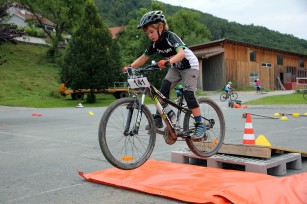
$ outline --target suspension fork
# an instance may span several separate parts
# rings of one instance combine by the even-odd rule
[[[142,116],[142,111],[145,98],[145,92],[143,92],[141,101],[140,102],[139,97],[135,96],[134,99],[134,101],[129,104],[127,108],[128,109],[128,113],[126,125],[124,131],[124,135],[126,136],[130,135],[131,136],[135,136],[133,135],[138,134],[138,131],[139,129]],[[137,105],[137,111],[138,109],[136,120],[133,127],[131,131],[129,132],[130,127],[133,114],[133,113],[136,108]]]

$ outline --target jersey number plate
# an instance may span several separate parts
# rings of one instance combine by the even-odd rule
[[[147,77],[140,77],[142,78],[128,79],[128,82],[131,88],[141,88],[148,87],[150,86],[150,82],[149,84]]]

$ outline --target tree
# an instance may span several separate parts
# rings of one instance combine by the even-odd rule
[[[196,12],[190,11],[186,9],[181,9],[172,16],[168,17],[168,21],[170,29],[176,33],[177,35],[181,37],[184,42],[188,45],[193,45],[206,42],[210,40],[211,38],[211,33],[209,29],[205,26],[199,22],[200,16],[200,14]]]
[[[52,41],[52,46],[48,52],[50,56],[57,56],[59,48],[59,43],[62,39],[62,34],[65,32],[70,33],[80,21],[81,13],[83,9],[84,5],[84,0],[54,0],[50,1],[42,0],[19,0],[20,3],[31,11],[31,12],[35,17],[34,21],[39,24],[39,25],[44,31]],[[52,33],[46,29],[43,23],[43,18],[46,18],[52,21],[55,25],[54,24],[55,35],[52,35]]]
[[[120,60],[119,51],[111,36],[110,30],[99,15],[96,7],[92,0],[87,0],[83,16],[80,25],[74,33],[73,32],[72,38],[65,52],[62,66],[61,77],[62,81],[65,82],[66,86],[75,89],[104,89],[110,86],[115,80],[118,73],[115,71],[117,67],[120,67]],[[92,91],[87,102],[95,102],[94,98],[94,94]]]

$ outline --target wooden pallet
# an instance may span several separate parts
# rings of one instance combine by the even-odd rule
[[[173,151],[171,155],[171,161],[177,163],[181,163],[188,164],[193,159],[197,159],[199,164],[203,164],[208,167],[223,168],[227,165],[234,165],[244,167],[240,169],[245,171],[262,173],[274,175],[279,176],[286,175],[287,171],[287,168],[292,169],[302,169],[302,161],[300,153],[286,153],[274,156],[268,159],[260,158],[255,158],[229,155],[225,154],[217,154],[211,157],[206,158],[202,158],[197,156],[189,151]]]

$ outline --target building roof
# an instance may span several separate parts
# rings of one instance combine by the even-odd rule
[[[33,15],[26,12],[24,12],[24,13],[19,10],[17,10],[16,9],[15,14],[21,17],[26,20],[36,20],[36,17]],[[51,26],[52,26],[56,25],[50,20],[46,18],[40,18],[40,20],[41,20],[43,24]]]
[[[307,57],[307,55],[301,53],[297,53],[284,50],[270,47],[263,46],[245,42],[242,42],[234,40],[224,38],[222,39],[221,39],[204,43],[196,45],[190,46],[189,47],[192,51],[195,50],[206,48],[219,45],[223,46],[225,43],[237,45],[254,48],[271,51],[279,53],[292,55],[302,57]]]
[[[113,39],[117,37],[118,33],[124,29],[126,27],[124,26],[118,26],[120,27],[115,27],[109,28],[110,32],[112,33],[112,37]]]

